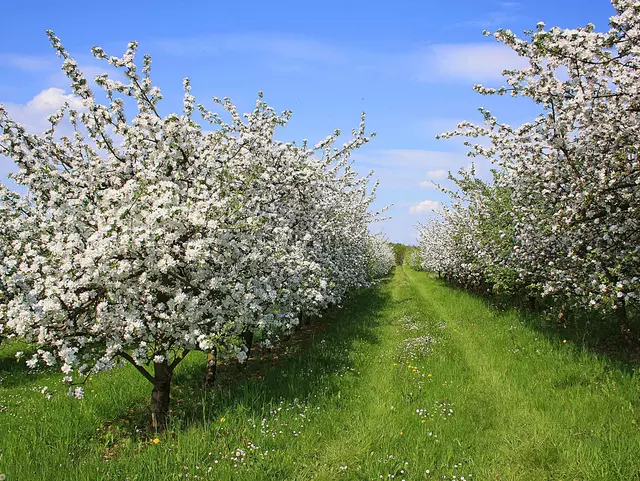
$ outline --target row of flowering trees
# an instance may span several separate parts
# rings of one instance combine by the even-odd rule
[[[552,296],[566,306],[614,311],[624,335],[631,336],[628,321],[630,306],[637,306],[640,298],[640,72],[640,3],[632,0],[613,0],[616,13],[610,20],[610,30],[597,33],[593,25],[575,29],[547,28],[541,23],[522,40],[508,30],[497,30],[495,38],[529,60],[529,68],[505,72],[507,85],[497,89],[475,86],[475,90],[484,95],[506,95],[528,97],[542,108],[542,113],[532,121],[516,127],[501,123],[488,111],[481,108],[485,125],[462,122],[456,130],[442,135],[486,139],[476,145],[469,139],[470,155],[487,157],[496,165],[491,182],[477,178],[474,173],[461,171],[452,194],[452,204],[441,216],[419,228],[422,267],[468,286],[535,297]]]
[[[350,154],[371,139],[365,133],[364,118],[350,141],[336,147],[339,130],[314,146],[276,141],[275,130],[286,124],[292,112],[277,113],[259,97],[253,112],[241,116],[229,99],[214,99],[224,116],[195,102],[188,79],[184,82],[183,113],[163,116],[159,112],[161,90],[150,81],[151,59],[145,55],[141,69],[134,59],[138,45],[132,41],[122,57],[109,56],[98,46],[92,55],[121,70],[125,81],[114,80],[104,73],[94,79],[103,92],[99,97],[53,32],[47,32],[75,94],[84,106],[76,111],[67,105],[49,118],[50,128],[42,134],[29,133],[0,107],[0,153],[12,159],[20,170],[12,178],[29,192],[21,196],[0,185],[0,335],[16,335],[38,343],[39,349],[27,364],[60,364],[67,382],[76,384],[93,372],[109,368],[122,358],[132,364],[153,386],[151,411],[154,425],[160,429],[166,424],[172,375],[176,367],[191,350],[232,350],[241,362],[247,355],[246,335],[256,332],[270,340],[298,325],[300,315],[313,315],[340,301],[348,292],[391,270],[393,253],[387,242],[369,232],[369,225],[379,214],[370,210],[376,188],[369,188],[370,176],[360,178],[351,167]],[[59,129],[67,119],[69,135]]]

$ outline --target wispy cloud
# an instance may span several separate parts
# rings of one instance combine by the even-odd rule
[[[456,170],[460,166],[468,163],[468,158],[465,152],[451,152],[431,150],[409,149],[383,149],[379,150],[374,150],[365,154],[354,154],[354,158],[358,159],[358,165],[374,169],[383,168],[389,168],[397,170],[411,170],[416,169],[422,172],[426,169],[431,170],[445,169],[446,170]]]
[[[415,203],[414,198],[420,195],[422,189],[434,187],[429,179],[437,180],[444,185],[451,185],[450,181],[446,178],[449,171],[456,173],[470,162],[465,152],[449,152],[425,150],[403,149],[386,149],[372,151],[365,154],[356,153],[353,157],[356,161],[357,168],[363,173],[373,170],[375,172],[374,177],[381,181],[381,190],[389,194],[391,199],[411,198],[411,204]],[[425,180],[425,173],[429,177]]]
[[[523,3],[512,1],[501,1],[494,4],[491,10],[475,18],[462,20],[451,25],[447,28],[472,27],[487,29],[497,27],[505,28],[510,26],[514,22],[520,22],[529,18],[520,12]]]
[[[21,54],[0,53],[0,66],[28,72],[36,72],[49,71],[56,67],[60,62],[53,53],[49,56],[41,56]]]
[[[348,71],[370,71],[420,82],[441,82],[455,80],[465,80],[480,81],[500,79],[503,69],[523,67],[527,63],[508,47],[489,41],[482,43],[450,44],[435,44],[420,49],[391,52],[382,52],[357,48],[347,45],[339,45],[320,39],[291,34],[271,32],[246,32],[242,33],[222,33],[192,37],[159,39],[155,41],[156,48],[167,54],[183,57],[222,57],[226,55],[238,55],[249,63],[258,62],[275,71],[290,73],[301,72],[320,66],[330,66]]]
[[[427,177],[434,179],[442,179],[446,177],[447,175],[447,171],[443,169],[438,169],[440,170],[432,170],[427,172]]]
[[[417,80],[424,82],[435,82],[447,79],[457,79],[476,82],[502,79],[502,72],[506,69],[522,68],[528,65],[527,60],[519,56],[512,50],[500,44],[494,43],[467,43],[465,44],[444,44],[434,45],[426,50],[412,55],[411,62],[415,70]]]
[[[437,188],[437,187],[433,181],[422,181],[419,183],[419,187],[422,189],[433,189]]]
[[[166,53],[178,56],[214,56],[232,53],[238,53],[251,54],[262,61],[276,61],[285,62],[287,70],[296,69],[297,64],[291,65],[286,62],[312,63],[346,63],[351,54],[346,50],[327,42],[307,37],[283,33],[267,32],[250,32],[248,33],[223,33],[183,38],[173,38],[161,39],[156,42],[157,46]]]
[[[52,52],[50,54],[41,56],[10,53],[0,53],[0,67],[18,70],[38,77],[45,81],[45,85],[50,85],[57,88],[67,88],[70,82],[61,68],[62,60]],[[124,75],[105,62],[95,59],[91,54],[71,54],[79,63],[79,68],[88,80],[92,81],[97,74],[109,73],[112,79],[124,80]],[[12,90],[16,90],[15,86]]]
[[[492,11],[494,12],[489,12],[479,18],[461,21],[451,25],[449,28],[468,27],[476,27],[479,29],[488,29],[498,27],[506,28],[511,23],[522,20],[526,18],[521,15],[505,11]]]

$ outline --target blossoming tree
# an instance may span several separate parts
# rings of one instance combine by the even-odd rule
[[[0,151],[20,167],[13,180],[28,189],[28,196],[19,196],[2,187],[1,198],[3,254],[0,259],[1,323],[18,335],[38,343],[39,349],[28,365],[61,363],[66,382],[75,384],[90,373],[112,367],[118,358],[130,362],[153,386],[151,408],[153,425],[159,430],[166,426],[172,376],[177,366],[192,349],[210,351],[220,346],[232,346],[241,361],[247,356],[240,340],[243,333],[259,330],[268,336],[295,326],[300,311],[319,310],[341,299],[345,292],[368,281],[366,256],[373,192],[367,189],[369,177],[361,178],[350,167],[349,154],[368,141],[363,124],[341,148],[333,148],[338,132],[311,148],[274,140],[275,129],[286,124],[291,112],[277,114],[259,98],[254,111],[242,117],[229,99],[217,100],[231,121],[195,102],[188,79],[184,84],[183,113],[162,116],[159,109],[161,90],[150,81],[151,59],[145,55],[140,71],[135,61],[137,43],[131,42],[122,58],[111,56],[95,46],[93,55],[122,70],[126,81],[113,80],[106,74],[95,77],[95,84],[103,90],[103,103],[54,33],[47,32],[76,96],[82,100],[83,108],[75,110],[66,105],[49,119],[51,126],[44,134],[29,133],[0,107]],[[73,130],[72,135],[60,135],[58,127],[66,117]],[[194,119],[198,110],[208,130]],[[70,391],[81,398],[81,386]]]
[[[632,0],[613,0],[617,14],[610,19],[610,30],[598,33],[592,24],[576,29],[546,28],[542,22],[523,40],[508,30],[498,30],[493,36],[529,61],[529,67],[520,70],[506,71],[507,85],[496,89],[478,85],[474,87],[482,95],[507,95],[528,97],[542,108],[542,113],[532,121],[516,127],[500,123],[486,109],[481,109],[485,120],[482,126],[464,122],[456,130],[442,136],[486,137],[490,143],[471,144],[471,155],[485,156],[500,168],[500,175],[494,178],[493,193],[507,194],[500,216],[488,215],[487,205],[471,201],[458,208],[469,212],[475,223],[475,240],[482,240],[489,231],[506,240],[501,251],[480,249],[475,257],[479,262],[474,270],[478,275],[490,278],[489,266],[497,264],[505,272],[513,274],[510,282],[524,286],[532,293],[561,298],[581,307],[614,310],[621,330],[629,337],[627,306],[638,302],[640,294],[640,212],[636,205],[640,196],[639,123],[640,99],[637,87],[640,82],[640,6]],[[468,183],[462,190],[479,198]],[[504,224],[505,215],[512,220]]]

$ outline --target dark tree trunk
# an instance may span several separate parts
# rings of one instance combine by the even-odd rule
[[[205,373],[204,380],[204,384],[205,388],[209,388],[214,386],[216,378],[217,370],[217,348],[213,347],[211,352],[208,353]]]
[[[152,426],[155,431],[162,431],[166,428],[170,401],[170,390],[171,386],[172,370],[166,359],[162,362],[158,363],[154,363],[154,388],[152,392],[152,401],[151,405],[152,421]]]
[[[300,330],[303,326],[307,324],[307,317],[303,311],[300,311],[298,315],[298,319],[299,321],[297,325],[295,328],[296,331]]]
[[[245,345],[247,348],[247,357],[249,357],[251,353],[252,343],[253,345],[253,339],[254,335],[253,332],[249,330],[245,330],[242,334],[241,336]]]
[[[529,295],[528,297],[529,307],[532,311],[536,311],[537,307],[537,298],[534,296]]]
[[[640,342],[631,327],[628,320],[628,316],[625,298],[618,298],[615,302],[616,309],[615,310],[615,315],[618,327],[626,343],[636,351],[640,350]]]

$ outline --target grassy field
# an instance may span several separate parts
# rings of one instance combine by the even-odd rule
[[[640,375],[635,366],[580,347],[564,331],[541,330],[542,322],[530,314],[495,309],[481,299],[453,289],[423,273],[397,267],[393,278],[354,296],[342,309],[331,312],[320,322],[298,333],[286,350],[258,352],[245,369],[223,365],[218,386],[208,393],[201,389],[204,357],[192,354],[179,366],[172,396],[172,427],[158,437],[146,431],[151,386],[135,370],[124,368],[97,376],[87,384],[85,400],[75,401],[66,397],[58,372],[27,372],[13,355],[25,347],[14,343],[0,347],[0,469],[7,481],[72,480],[329,480],[640,480]]]

